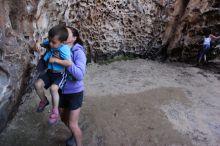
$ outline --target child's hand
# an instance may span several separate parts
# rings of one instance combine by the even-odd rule
[[[38,52],[39,54],[42,50],[39,40],[38,42],[37,40],[34,46],[34,51]]]
[[[50,58],[49,59],[49,63],[53,63],[51,64],[56,63],[57,58],[52,57]]]
[[[56,51],[53,53],[53,57],[60,59],[59,53],[60,52]]]

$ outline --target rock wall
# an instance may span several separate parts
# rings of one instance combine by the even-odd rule
[[[64,22],[68,25],[73,26],[81,30],[82,37],[85,41],[88,50],[89,58],[95,61],[98,60],[108,59],[118,55],[124,55],[135,54],[141,57],[150,58],[155,58],[160,54],[174,58],[180,59],[185,61],[196,58],[196,55],[201,47],[203,35],[207,33],[214,33],[215,35],[219,35],[219,14],[220,2],[216,0],[147,0],[149,1],[140,0],[89,0],[80,1],[76,0],[41,0],[38,7],[37,18],[35,25],[37,39],[42,36],[45,36],[49,28],[61,22]]]
[[[16,110],[17,106],[16,106],[19,102],[21,98],[22,93],[25,89],[25,85],[24,83],[29,75],[28,69],[31,59],[30,45],[31,39],[33,35],[32,18],[33,18],[32,13],[35,13],[33,7],[37,4],[33,1],[27,0],[28,1],[20,0],[0,0],[0,8],[1,6],[0,13],[0,132],[4,128],[8,120],[12,117]]]
[[[186,61],[190,61],[195,60],[198,52],[202,47],[202,43],[204,35],[211,33],[215,35],[220,35],[220,0],[177,0],[172,2],[168,7],[164,6],[163,7],[164,14],[166,18],[164,22],[165,22],[164,32],[161,37],[163,42],[162,44],[166,46],[169,56],[176,59]]]
[[[196,58],[197,51],[201,48],[202,36],[207,33],[212,33],[216,35],[220,35],[220,4],[219,0],[129,0],[37,0],[0,0],[0,56],[0,130],[4,127],[7,121],[13,114],[14,108],[21,98],[22,92],[26,86],[24,83],[30,75],[30,69],[31,63],[36,63],[36,59],[37,55],[34,56],[33,45],[33,41],[40,41],[47,36],[48,30],[53,26],[59,23],[66,23],[67,25],[75,27],[80,30],[83,39],[88,53],[88,60],[98,61],[101,60],[111,59],[118,55],[136,55],[140,57],[155,59],[161,54],[167,57],[186,61]]]
[[[37,15],[37,19],[35,25],[36,29],[36,39],[40,36],[45,36],[48,29],[60,22],[64,22],[68,25],[78,28],[81,32],[82,37],[86,44],[89,55],[93,61],[99,60],[108,59],[113,57],[117,55],[133,53],[137,54],[141,56],[147,53],[147,52],[157,37],[160,36],[160,31],[155,31],[155,26],[154,24],[157,18],[157,11],[158,7],[154,0],[147,0],[149,1],[141,0],[95,0],[85,0],[81,1],[77,0],[41,0],[38,10]]]

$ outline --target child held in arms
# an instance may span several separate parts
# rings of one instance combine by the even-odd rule
[[[50,48],[43,57],[43,59],[46,63],[47,65],[47,72],[41,75],[35,83],[35,88],[37,93],[41,100],[38,106],[37,111],[38,112],[43,112],[45,107],[49,104],[49,102],[44,92],[44,88],[48,89],[49,87],[52,98],[52,110],[48,121],[50,125],[56,123],[59,117],[59,112],[58,108],[59,100],[59,95],[58,91],[60,88],[61,90],[64,85],[66,81],[67,74],[65,72],[65,67],[72,65],[71,57],[71,53],[70,46],[64,43],[67,41],[68,37],[68,31],[65,26],[59,25],[57,25],[49,30],[48,36],[48,40],[44,41],[43,44],[45,46],[49,45],[51,47]],[[58,53],[57,52],[59,53],[61,59],[65,60],[61,65],[56,62],[57,60],[51,57],[55,57],[54,53]]]

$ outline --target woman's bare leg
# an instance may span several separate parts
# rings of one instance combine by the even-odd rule
[[[64,124],[69,128],[69,110],[68,109],[60,108],[59,107],[60,117],[61,119]]]
[[[80,112],[80,108],[76,109],[78,110],[71,110],[69,113],[69,127],[74,136],[75,137],[77,146],[82,146],[82,132],[78,124],[78,121]]]

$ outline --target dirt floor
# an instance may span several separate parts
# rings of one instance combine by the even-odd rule
[[[85,81],[86,87],[85,98],[80,119],[80,125],[82,128],[84,136],[83,142],[85,146],[216,146],[220,145],[220,75],[210,72],[188,65],[176,63],[174,64],[166,64],[138,59],[138,60],[115,62],[108,65],[102,65],[92,64],[88,65],[87,74]],[[23,97],[23,101],[15,118],[11,121],[6,129],[0,135],[0,146],[65,146],[64,141],[70,134],[67,128],[60,122],[53,126],[47,126],[47,119],[50,107],[44,113],[40,114],[35,112],[36,107],[39,100],[34,92],[27,94]]]

